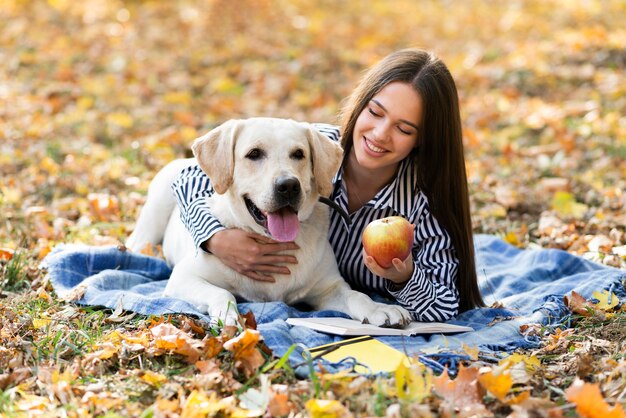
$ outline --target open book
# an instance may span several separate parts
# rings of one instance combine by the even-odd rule
[[[288,318],[286,322],[291,325],[307,327],[321,332],[338,335],[347,336],[358,336],[362,335],[379,336],[409,336],[423,334],[448,333],[454,333],[474,331],[471,327],[444,323],[432,322],[412,322],[404,328],[386,328],[380,327],[370,324],[364,324],[356,320],[339,317],[313,317],[311,318]]]

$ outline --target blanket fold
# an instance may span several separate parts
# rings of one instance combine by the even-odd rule
[[[536,348],[540,342],[538,337],[526,337],[520,333],[520,325],[535,323],[559,327],[568,321],[570,313],[563,301],[563,296],[575,291],[586,298],[591,298],[594,291],[610,290],[623,302],[626,298],[624,287],[626,271],[600,265],[564,251],[551,249],[522,250],[507,244],[495,236],[475,235],[476,262],[480,288],[486,303],[492,305],[497,302],[503,308],[488,308],[474,309],[463,313],[450,322],[472,327],[476,331],[452,335],[436,335],[405,337],[381,337],[380,340],[413,356],[417,356],[430,368],[441,369],[444,365],[454,369],[457,362],[464,358],[464,354],[453,354],[464,345],[476,346],[483,352],[496,355],[520,348]],[[42,262],[42,267],[47,269],[49,279],[58,296],[82,305],[101,306],[114,309],[120,306],[125,310],[147,315],[159,315],[177,313],[189,314],[208,322],[210,318],[185,301],[161,296],[171,271],[163,259],[137,254],[114,247],[99,247],[65,244],[56,247]],[[301,327],[291,327],[284,322],[290,317],[331,316],[346,316],[334,311],[304,311],[281,302],[255,303],[238,303],[239,312],[253,311],[265,342],[276,356],[282,357],[294,343],[298,348],[290,355],[290,364],[302,364],[304,348],[330,343],[342,339]],[[305,365],[299,374],[308,373]]]

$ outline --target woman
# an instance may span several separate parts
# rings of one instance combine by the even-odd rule
[[[458,98],[455,83],[446,65],[431,53],[416,49],[406,49],[390,54],[368,71],[346,103],[342,112],[341,144],[344,149],[344,161],[334,180],[334,190],[329,198],[349,213],[351,224],[346,223],[338,213],[332,210],[329,238],[343,276],[353,287],[393,297],[419,321],[445,321],[466,310],[484,305],[477,284]],[[219,257],[228,266],[254,280],[275,281],[274,274],[289,274],[288,264],[298,262],[294,257],[283,252],[296,248],[296,243],[279,243],[258,234],[222,227],[202,203],[203,197],[213,193],[209,178],[196,166],[183,171],[173,186],[181,209],[181,217],[192,234],[197,245]],[[393,215],[403,216],[415,225],[413,250],[406,260],[394,259],[392,267],[384,269],[362,250],[361,239],[362,231],[370,221]],[[321,131],[337,141],[340,130],[329,125],[315,125]]]

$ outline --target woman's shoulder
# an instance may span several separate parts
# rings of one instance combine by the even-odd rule
[[[335,125],[324,123],[311,123],[312,126],[319,132],[327,136],[331,139],[335,141],[339,141],[340,135],[340,127]]]

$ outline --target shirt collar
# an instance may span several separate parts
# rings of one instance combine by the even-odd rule
[[[407,218],[411,215],[409,212],[411,208],[414,194],[417,192],[417,177],[415,168],[408,157],[401,161],[397,173],[392,182],[379,191],[373,199],[365,205],[379,209],[387,207],[391,208],[395,212]],[[339,194],[347,207],[347,198],[343,184],[343,167],[336,174],[333,182],[335,185],[335,195]]]

